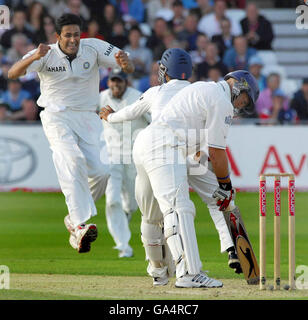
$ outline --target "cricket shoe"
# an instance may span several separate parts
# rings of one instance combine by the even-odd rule
[[[159,277],[153,277],[153,286],[162,286],[167,285],[169,280],[168,281],[168,276],[166,275],[167,276]]]
[[[128,258],[133,257],[133,249],[129,246],[124,250],[120,250],[118,257],[121,258]]]
[[[76,228],[74,232],[72,232],[69,241],[72,247],[78,251],[80,253],[82,253],[89,252],[91,248],[91,242],[95,241],[97,237],[97,228],[95,224],[81,224]]]
[[[176,279],[175,286],[178,288],[216,288],[223,287],[223,283],[220,281],[209,277],[203,272],[198,273],[200,274],[192,275],[185,275],[181,277]]]

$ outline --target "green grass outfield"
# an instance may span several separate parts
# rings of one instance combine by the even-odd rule
[[[203,299],[228,298],[228,292],[236,299],[254,298],[259,299],[265,298],[272,299],[288,298],[293,299],[308,299],[308,290],[296,290],[296,293],[283,291],[276,294],[272,291],[260,292],[256,286],[248,286],[241,275],[237,275],[227,267],[227,253],[221,254],[218,236],[207,209],[196,194],[192,193],[192,198],[196,206],[197,212],[195,223],[201,258],[204,266],[204,270],[209,270],[209,275],[219,279],[224,279],[226,284],[224,289],[205,290],[201,296],[202,289],[175,289],[172,282],[162,289],[153,288],[151,280],[146,274],[146,263],[144,259],[144,252],[140,238],[140,213],[136,212],[130,224],[132,235],[131,244],[134,250],[134,258],[118,259],[116,250],[112,249],[114,243],[107,229],[104,211],[104,197],[97,203],[98,215],[91,220],[98,225],[99,238],[93,243],[91,253],[79,254],[71,248],[68,241],[69,235],[63,223],[63,219],[66,214],[66,207],[63,195],[59,193],[31,193],[18,192],[14,193],[0,193],[0,265],[8,265],[11,275],[11,290],[0,290],[0,299],[128,299],[132,297],[138,299]],[[296,265],[308,265],[308,236],[307,193],[296,193]],[[259,256],[258,233],[258,193],[238,193],[236,201],[240,208],[257,257]],[[281,241],[281,267],[282,283],[286,283],[288,273],[287,194],[283,191],[282,196]],[[273,216],[273,194],[268,193],[267,244],[267,276],[273,278]],[[133,286],[128,286],[131,292],[120,290],[123,283],[131,282]]]

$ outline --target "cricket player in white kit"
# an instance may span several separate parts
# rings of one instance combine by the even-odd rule
[[[153,87],[147,90],[138,101],[112,114],[110,108],[105,108],[101,110],[101,114],[107,119],[109,123],[115,123],[135,119],[143,115],[147,111],[151,113],[153,121],[159,118],[163,108],[176,93],[190,84],[188,80],[182,80],[182,75],[186,74],[187,79],[191,74],[192,70],[192,65],[190,56],[183,49],[173,48],[165,51],[160,62],[160,83],[167,82],[159,86]],[[164,241],[161,228],[161,212],[150,188],[148,196],[140,199],[139,204],[141,212],[151,212],[151,219],[143,213],[141,226],[142,234],[142,239],[146,252],[147,258],[149,261],[148,272],[153,278],[153,285],[159,285],[166,284],[168,280],[167,264],[163,260],[164,253],[167,249],[163,244]],[[213,192],[217,189],[218,183],[215,174],[210,170],[206,170],[205,173],[195,172],[191,171],[191,166],[197,163],[190,156],[187,162],[188,170],[188,180],[189,184],[199,195],[207,205],[210,213],[220,237],[221,245],[221,252],[229,251],[229,266],[235,268],[239,266],[239,262],[234,250],[234,245],[223,216],[216,205],[216,201],[212,197]],[[136,197],[139,198],[140,191],[136,188]],[[145,187],[141,181],[137,185],[142,188]],[[168,68],[168,74],[162,68]]]
[[[80,39],[81,20],[78,16],[71,14],[64,14],[56,21],[56,29],[57,43],[49,45],[40,44],[38,48],[28,53],[9,70],[9,78],[15,79],[29,72],[37,71],[40,81],[41,94],[37,102],[44,110],[40,114],[44,131],[49,142],[53,159],[61,189],[64,195],[68,210],[68,215],[65,219],[65,224],[70,233],[70,245],[79,252],[89,252],[91,243],[97,238],[97,229],[95,224],[85,224],[89,219],[97,214],[95,203],[104,193],[109,175],[103,166],[99,158],[100,152],[99,140],[102,128],[102,124],[96,112],[99,102],[99,67],[112,68],[119,66],[126,72],[131,73],[135,69],[125,53],[107,42],[96,39]]]
[[[233,109],[238,110],[247,106],[253,106],[258,96],[258,89],[254,79],[247,71],[240,71],[227,75],[224,81],[217,83],[198,82],[183,89],[174,97],[170,101],[157,121],[153,123],[138,135],[134,148],[134,159],[136,164],[138,175],[136,183],[136,192],[139,178],[143,184],[139,191],[146,190],[145,183],[147,182],[148,188],[152,188],[164,217],[164,234],[176,265],[177,287],[217,287],[222,286],[221,282],[210,278],[201,271],[201,265],[194,228],[194,222],[195,208],[189,198],[185,157],[191,153],[194,154],[204,139],[208,147],[212,164],[219,186],[213,193],[220,210],[225,210],[228,206],[232,199],[232,186],[229,174],[228,163],[225,151],[227,131],[233,116]],[[169,159],[176,159],[177,161],[170,163]],[[196,132],[192,136],[188,136],[192,131]],[[202,129],[206,134],[202,136]]]
[[[132,121],[122,123],[112,124],[103,120],[104,132],[104,139],[106,143],[109,160],[109,169],[110,177],[107,184],[106,193],[106,217],[108,229],[116,244],[115,249],[119,250],[119,256],[120,258],[133,256],[133,250],[129,244],[131,233],[129,227],[129,220],[138,207],[135,197],[135,186],[136,170],[132,158],[132,149],[136,135],[139,131],[147,126],[150,121],[146,113],[144,116]],[[127,75],[119,68],[113,70],[109,75],[108,85],[109,89],[105,90],[100,93],[100,108],[108,105],[114,110],[118,111],[138,100],[142,93],[134,88],[128,86]]]

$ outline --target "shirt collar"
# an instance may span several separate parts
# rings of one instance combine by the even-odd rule
[[[172,83],[179,82],[179,81],[184,82],[185,81],[186,82],[190,82],[187,80],[176,79],[172,79],[170,80],[164,84],[168,84],[171,85]]]
[[[58,41],[56,43],[56,49],[61,58],[65,58],[68,56],[60,49]],[[80,40],[78,51],[76,57],[76,58],[81,56],[82,50],[81,42]]]
[[[231,90],[229,84],[224,80],[220,81],[218,83],[222,88],[224,92],[228,98],[228,99],[231,103]]]

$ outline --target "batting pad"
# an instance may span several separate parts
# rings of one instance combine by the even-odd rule
[[[176,265],[176,278],[180,277],[186,274],[198,274],[201,269],[201,265],[195,232],[194,223],[194,217],[190,214],[184,214],[178,215],[176,211],[170,211],[164,218],[165,237],[171,252]]]
[[[141,238],[144,248],[145,248],[146,258],[149,262],[149,265],[147,270],[149,274],[153,277],[161,277],[168,273],[171,277],[175,271],[175,267],[173,259],[169,248],[164,237],[163,231],[161,226],[156,224],[149,223],[142,220],[141,225]]]
[[[184,248],[185,256],[188,272],[190,274],[198,274],[202,268],[202,264],[200,259],[199,252],[196,235],[194,223],[194,217],[190,214],[182,214],[178,215],[180,227],[180,232]]]
[[[141,225],[141,238],[146,254],[146,259],[150,261],[152,265],[156,267],[160,267],[163,266],[163,249],[162,251],[163,240],[164,236],[163,235],[162,229],[159,225],[148,223],[142,220]]]

